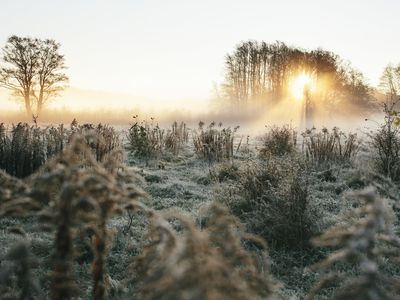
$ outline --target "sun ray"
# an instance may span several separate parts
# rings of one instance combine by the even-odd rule
[[[311,91],[313,91],[315,87],[315,83],[311,77],[305,73],[301,73],[301,74],[295,77],[294,78],[291,83],[289,89],[290,87],[290,92],[294,99],[299,101],[303,99],[306,89],[308,89]]]

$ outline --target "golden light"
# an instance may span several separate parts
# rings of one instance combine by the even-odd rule
[[[315,88],[315,83],[310,76],[304,73],[302,73],[293,79],[290,85],[290,91],[295,100],[300,100],[304,98],[304,94],[307,88],[311,93]]]

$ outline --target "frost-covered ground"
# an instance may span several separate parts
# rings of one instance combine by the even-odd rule
[[[235,149],[234,161],[210,163],[201,159],[195,154],[191,141],[176,155],[166,152],[147,160],[135,157],[132,153],[128,153],[126,163],[136,171],[142,179],[142,188],[147,194],[142,201],[156,210],[175,209],[183,211],[195,220],[200,216],[201,207],[212,201],[217,201],[229,206],[232,200],[239,201],[243,200],[240,182],[243,171],[250,167],[260,170],[264,165],[264,160],[259,157],[260,140],[254,137],[248,141],[246,136],[236,140],[236,147],[241,139],[241,146]],[[306,168],[300,178],[307,186],[307,214],[311,220],[314,234],[321,233],[341,220],[340,216],[350,210],[356,205],[352,196],[353,191],[372,185],[386,198],[396,211],[400,193],[398,187],[389,180],[373,172],[371,164],[371,155],[367,142],[363,144],[353,164],[339,164],[333,163],[323,166]],[[317,280],[317,273],[307,271],[307,267],[319,261],[329,253],[325,249],[297,247],[292,248],[270,246],[269,253],[271,258],[270,267],[272,274],[283,285],[280,294],[284,297],[302,298]],[[141,241],[145,232],[146,222],[144,217],[124,215],[113,219],[110,226],[113,242],[110,248],[107,263],[110,283],[114,290],[110,298],[118,299],[128,292],[122,283],[131,271],[129,266],[134,258],[141,250]],[[34,218],[1,218],[0,223],[0,255],[4,255],[10,247],[19,237],[12,228],[21,227],[26,233],[26,238],[31,241],[33,253],[44,263],[35,271],[42,287],[48,287],[50,266],[48,262],[53,248],[53,236],[42,231]],[[91,291],[87,288],[91,279],[89,258],[82,257],[77,269],[81,287],[87,289],[87,296]],[[273,158],[274,163],[285,172],[294,164],[303,159],[300,149],[297,154],[290,157]],[[251,231],[254,228],[245,223],[246,215],[236,211],[231,211],[239,216],[246,227]],[[400,276],[399,269],[394,266],[387,266],[388,271],[395,276]],[[271,195],[279,194],[276,190],[270,189]],[[329,298],[326,293],[321,295],[321,299]],[[269,190],[265,187],[268,195]]]

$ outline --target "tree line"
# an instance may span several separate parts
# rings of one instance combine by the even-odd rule
[[[225,63],[225,80],[222,85],[223,97],[234,104],[263,103],[275,103],[280,101],[288,95],[290,81],[301,73],[306,74],[314,80],[319,88],[314,96],[320,101],[333,105],[345,99],[359,105],[368,105],[372,99],[371,89],[362,74],[343,61],[339,56],[331,52],[320,49],[310,51],[295,47],[289,46],[282,42],[277,42],[270,44],[265,42],[247,41],[238,44],[234,51],[226,56]]]
[[[322,49],[310,50],[289,46],[282,42],[271,43],[252,41],[246,41],[237,45],[233,52],[227,55],[225,61],[225,80],[221,87],[223,92],[221,98],[228,101],[233,105],[244,105],[257,103],[262,105],[277,103],[288,97],[291,81],[301,73],[306,74],[316,83],[317,90],[313,92],[313,97],[318,99],[318,103],[331,107],[344,102],[349,102],[361,107],[371,107],[375,100],[373,95],[374,89],[369,86],[362,73],[353,68],[336,54]],[[35,118],[41,113],[45,104],[65,88],[69,78],[64,72],[66,68],[64,55],[60,54],[60,44],[52,39],[43,39],[27,37],[21,37],[14,35],[9,38],[3,48],[0,63],[0,87],[10,90],[15,97],[23,103],[29,118]],[[389,95],[391,99],[398,98],[400,94],[400,65],[389,65],[385,68],[381,80],[380,88]]]

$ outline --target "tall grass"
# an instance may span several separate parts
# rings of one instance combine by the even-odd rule
[[[187,127],[185,123],[181,122],[179,125],[176,121],[172,124],[171,129],[167,130],[165,137],[165,149],[170,151],[171,152],[176,155],[180,152],[183,146],[188,143],[189,137],[189,132]]]
[[[90,229],[92,250],[94,254],[91,266],[92,285],[86,287],[91,290],[91,299],[106,299],[108,294],[107,283],[107,256],[111,241],[109,230],[109,225],[112,217],[126,210],[134,212],[141,211],[148,218],[149,230],[142,253],[136,260],[133,270],[128,275],[127,282],[133,279],[142,299],[226,299],[227,295],[233,299],[255,299],[260,297],[267,298],[272,295],[273,282],[268,275],[265,252],[258,250],[257,259],[244,247],[244,241],[258,245],[256,249],[265,248],[265,243],[260,239],[246,234],[233,217],[221,206],[213,206],[204,210],[200,230],[194,222],[180,213],[172,213],[166,214],[154,211],[138,201],[138,197],[142,194],[135,181],[137,176],[123,165],[122,153],[115,150],[101,162],[97,161],[86,141],[92,138],[75,135],[62,153],[46,162],[41,172],[34,174],[29,181],[29,188],[20,194],[27,199],[23,203],[18,196],[0,204],[0,214],[17,217],[32,214],[37,216],[46,229],[54,233],[53,252],[49,263],[52,270],[50,277],[49,292],[51,299],[67,299],[84,296],[75,269],[77,262],[77,244],[79,240],[78,235],[81,229]],[[181,230],[176,230],[170,223],[180,220]],[[23,292],[29,281],[24,279],[21,287],[14,288]],[[18,274],[16,280],[21,280],[30,273]]]
[[[28,227],[40,228],[48,233],[25,234],[23,229],[9,229],[25,238],[0,257],[0,298],[19,299],[89,299],[189,299],[273,299],[276,295],[276,283],[270,274],[270,269],[293,289],[291,273],[295,273],[298,286],[304,292],[316,277],[321,276],[309,293],[308,300],[332,295],[337,299],[397,299],[400,290],[398,264],[400,241],[397,234],[398,222],[394,213],[398,194],[394,193],[390,206],[374,191],[369,190],[356,194],[354,203],[347,203],[342,193],[347,183],[341,181],[339,172],[332,181],[310,166],[340,162],[337,167],[351,173],[349,165],[358,149],[358,139],[335,130],[305,133],[304,156],[296,150],[293,131],[288,127],[273,129],[264,141],[265,156],[232,161],[235,130],[212,124],[205,128],[203,123],[193,135],[194,149],[200,158],[212,163],[221,161],[209,175],[215,180],[215,199],[228,206],[212,203],[200,206],[189,216],[178,210],[157,211],[141,202],[142,193],[134,169],[125,165],[125,154],[114,129],[104,125],[79,124],[74,121],[69,128],[63,126],[43,128],[21,124],[16,126],[14,142],[12,129],[0,124],[0,153],[26,155],[43,158],[41,168],[22,180],[0,170],[0,224],[22,224],[29,219]],[[184,124],[174,123],[170,130],[138,122],[128,134],[132,134],[134,143],[156,143],[155,153],[170,151],[176,154],[188,141],[188,130]],[[43,234],[49,240],[38,266],[35,239],[42,239]],[[120,214],[129,213],[130,219],[128,226],[121,226]],[[342,204],[348,209],[342,218],[336,216]],[[302,268],[321,259],[321,263],[310,266],[311,274]],[[265,239],[271,248],[272,260],[268,256]],[[30,151],[22,150],[25,139]],[[316,239],[328,225],[333,226]],[[203,172],[208,167],[200,163]],[[318,247],[313,250],[310,240]],[[111,262],[122,264],[117,268]],[[384,185],[378,191],[384,192]]]
[[[239,128],[238,126],[232,129],[230,127],[226,128],[222,128],[222,123],[219,123],[217,127],[215,122],[210,123],[205,129],[204,123],[200,122],[197,130],[193,132],[193,142],[196,154],[201,158],[206,160],[210,163],[222,161],[232,161],[234,153],[234,146],[235,134]]]
[[[330,132],[327,128],[323,128],[320,132],[313,128],[302,133],[303,141],[302,149],[308,161],[318,165],[328,164],[333,162],[340,163],[351,163],[356,154],[359,149],[360,142],[358,139],[356,134],[350,133],[346,134],[335,126]]]
[[[147,160],[159,156],[165,151],[169,151],[176,155],[179,153],[182,148],[188,141],[188,129],[185,123],[182,122],[178,125],[177,121],[172,124],[171,129],[162,129],[159,125],[154,123],[154,118],[149,122],[145,120],[141,121],[138,120],[138,116],[134,116],[135,121],[128,130],[127,138],[129,143],[129,149],[136,157],[143,158]]]
[[[24,202],[17,198],[11,199],[0,206],[1,213],[14,216],[30,214],[36,214],[48,230],[54,232],[54,251],[52,257],[52,271],[50,289],[51,299],[68,299],[79,294],[74,269],[76,259],[74,252],[78,229],[82,228],[91,229],[93,251],[95,255],[93,261],[92,269],[93,285],[93,299],[105,299],[106,295],[105,284],[106,271],[105,258],[107,252],[108,234],[107,224],[112,215],[121,213],[126,205],[139,205],[136,199],[141,193],[134,185],[135,176],[127,171],[122,164],[122,155],[115,150],[102,162],[97,161],[94,153],[86,142],[94,137],[85,137],[76,134],[63,152],[46,163],[41,172],[33,175],[30,189],[26,194]]]
[[[92,131],[95,137],[87,141],[95,155],[97,160],[101,161],[105,156],[109,152],[120,145],[119,135],[111,126],[99,124],[98,125],[88,124],[79,125],[75,120],[71,125],[70,129],[66,129],[62,124],[57,127],[52,126],[41,128],[35,125],[31,126],[26,123],[19,123],[8,129],[4,124],[0,124],[0,168],[12,175],[21,178],[31,175],[45,163],[48,159],[61,152],[75,134],[86,134]]]

